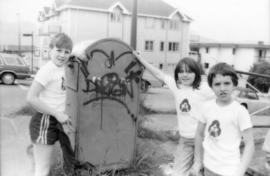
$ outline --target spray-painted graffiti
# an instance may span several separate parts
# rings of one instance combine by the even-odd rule
[[[92,77],[92,79],[90,80],[86,79],[86,89],[82,90],[85,92],[95,92],[98,94],[99,94],[106,96],[110,96],[112,97],[119,96],[117,97],[129,95],[130,98],[133,98],[133,89],[132,82],[131,80],[121,79],[117,73],[113,72],[112,73],[108,73],[102,76],[101,78],[97,77]],[[93,86],[94,84],[94,88],[92,89],[90,88],[92,83]]]
[[[66,88],[74,93],[81,91],[79,95],[83,94],[83,101],[80,105],[85,106],[82,108],[94,110],[96,112],[92,113],[98,115],[98,121],[101,131],[104,127],[103,116],[107,115],[112,112],[107,107],[111,105],[120,109],[121,108],[120,114],[124,111],[123,117],[128,116],[135,123],[137,119],[136,115],[137,113],[134,102],[137,106],[138,99],[137,92],[139,88],[139,84],[142,76],[143,68],[134,57],[131,51],[123,52],[119,54],[114,51],[107,51],[100,49],[96,49],[86,53],[86,58],[72,57],[68,65],[68,72],[70,76],[69,84]],[[94,165],[86,161],[80,162],[76,160],[73,164],[73,170],[71,175],[77,176],[86,175],[90,176],[103,175],[114,175],[119,172],[122,175],[127,172],[114,169],[104,171],[102,167],[99,168],[99,164]],[[80,149],[78,144],[76,144],[74,153],[78,154]],[[96,72],[98,68],[102,69],[97,72]],[[75,139],[80,139],[77,135]]]
[[[113,50],[109,53],[111,54],[109,55],[104,51],[100,49],[94,49],[96,50],[92,50],[90,53],[90,57],[87,57],[91,59],[92,57],[93,59],[94,54],[97,53],[103,54],[106,58],[104,65],[108,68],[113,68],[111,67],[115,66],[115,62],[121,58],[123,58],[124,55],[128,54],[132,54],[132,52],[128,51],[121,53],[119,56],[115,57],[115,54]]]
[[[80,70],[83,76],[85,81],[85,87],[81,90],[86,93],[95,93],[95,96],[91,95],[89,99],[82,104],[87,105],[95,101],[101,101],[101,109],[103,104],[103,100],[109,100],[117,102],[124,106],[131,118],[135,121],[137,119],[125,102],[126,96],[133,100],[134,96],[134,83],[139,83],[142,75],[142,67],[137,67],[140,68],[136,70],[132,69],[139,63],[137,61],[133,60],[123,69],[126,74],[124,77],[120,77],[116,72],[111,72],[107,73],[100,77],[95,76],[94,73],[90,73],[88,69],[88,65],[93,61],[95,53],[100,53],[105,56],[104,66],[109,69],[113,68],[119,59],[128,54],[132,56],[129,57],[133,57],[132,52],[130,51],[124,52],[115,57],[114,51],[111,51],[109,56],[105,51],[98,49],[91,51],[89,55],[87,55],[87,60],[83,60],[79,59],[80,65]],[[101,123],[101,129],[102,127],[102,121]],[[100,58],[101,57],[95,57]],[[102,108],[101,111],[102,113]],[[102,114],[101,117],[102,119]]]

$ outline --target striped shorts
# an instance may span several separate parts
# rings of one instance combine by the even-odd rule
[[[59,134],[63,129],[61,124],[57,121],[55,117],[37,112],[32,118],[30,122],[29,128],[30,130],[30,136],[33,143],[43,144],[52,145],[58,140],[59,140]]]

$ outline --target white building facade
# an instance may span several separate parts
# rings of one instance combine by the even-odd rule
[[[196,51],[197,51],[203,65],[206,70],[207,71],[210,67],[219,62],[225,62],[229,64],[230,65],[234,66],[235,69],[241,71],[249,71],[253,64],[260,61],[266,61],[270,62],[270,45],[266,45],[260,42],[257,44],[223,43],[190,43],[191,50]]]
[[[130,42],[131,30],[131,17],[133,0],[108,0],[104,1],[90,0],[83,0],[79,1],[73,0],[68,1],[55,1],[55,4],[50,8],[45,9],[40,14],[40,44],[43,55],[41,59],[46,60],[49,40],[50,36],[57,32],[64,32],[71,36],[75,44],[85,40],[95,40],[105,38],[117,38],[129,44]],[[179,60],[181,57],[188,56],[189,48],[189,27],[191,20],[190,18],[182,13],[177,9],[160,0],[138,0],[137,36],[137,50],[140,51],[142,56],[155,65],[165,65],[174,66]]]

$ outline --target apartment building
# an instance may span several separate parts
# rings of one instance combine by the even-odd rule
[[[259,61],[266,61],[270,62],[270,45],[267,45],[262,42],[254,43],[221,43],[213,42],[211,43],[195,42],[190,43],[190,47],[193,52],[192,53],[196,52],[204,67],[206,71],[213,65],[219,62],[225,62],[229,64],[234,66],[235,69],[242,71],[249,71],[253,64]]]
[[[131,20],[133,0],[56,0],[51,7],[46,7],[39,13],[39,35],[42,60],[46,60],[48,55],[48,44],[50,36],[58,32],[64,32],[71,36],[74,42],[77,43],[86,40],[95,40],[105,38],[117,38],[129,44],[130,42],[131,30]],[[151,63],[158,65],[168,65],[173,67],[181,57],[188,55],[189,49],[189,26],[192,20],[191,18],[184,14],[174,7],[161,0],[138,0],[137,25],[137,50],[140,51],[142,56],[146,58]]]

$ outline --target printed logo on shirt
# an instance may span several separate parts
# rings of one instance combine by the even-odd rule
[[[220,136],[221,132],[220,123],[218,120],[214,120],[214,122],[213,120],[210,126],[209,125],[208,131],[210,136],[215,138],[219,136]]]
[[[65,85],[65,81],[64,77],[60,78],[62,79],[61,88],[64,92],[66,89]]]
[[[191,107],[189,103],[188,99],[184,99],[180,104],[180,108],[181,112],[189,112],[191,109]]]

